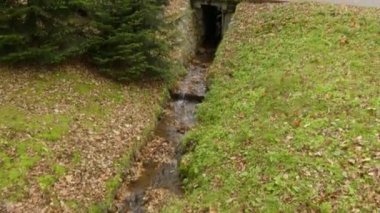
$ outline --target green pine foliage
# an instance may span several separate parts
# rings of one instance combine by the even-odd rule
[[[160,14],[160,2],[153,0],[117,0],[110,2],[105,2],[98,4],[103,9],[98,11],[95,15],[96,27],[101,33],[94,38],[90,52],[92,62],[101,67],[104,73],[119,80],[127,80],[143,76],[164,76],[166,68],[165,57],[166,47],[164,42],[159,40],[158,32],[162,22],[159,18]]]
[[[80,45],[72,45],[77,44],[76,28],[69,23],[69,18],[77,4],[73,1],[67,0],[52,1],[48,0],[27,0],[22,1],[5,1],[0,6],[0,61],[8,63],[29,63],[52,64],[61,62],[70,56],[80,53]]]
[[[111,1],[93,0],[7,0],[0,3],[0,63],[13,64],[55,64],[65,62],[71,58],[84,57],[97,66],[102,73],[117,80],[126,80],[149,76],[165,76],[167,68],[165,60],[166,47],[165,42],[159,39],[159,30],[162,24],[161,15],[161,5],[165,2],[161,0],[115,0]]]

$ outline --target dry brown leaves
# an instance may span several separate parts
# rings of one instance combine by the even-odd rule
[[[178,17],[181,13],[182,12],[188,8],[189,8],[189,1],[185,0],[169,0],[169,4],[168,5],[165,9],[165,17],[170,18],[174,18]]]
[[[105,120],[100,120],[95,117],[84,115],[79,116],[77,120],[71,124],[69,133],[57,142],[47,144],[54,155],[43,159],[30,172],[28,178],[30,182],[28,193],[22,201],[15,203],[7,203],[2,208],[9,212],[67,212],[71,211],[65,202],[74,201],[85,207],[103,200],[106,192],[106,182],[117,173],[115,164],[137,141],[141,140],[145,128],[155,122],[154,116],[160,104],[163,88],[159,83],[150,85],[124,85],[124,95],[127,99],[122,103],[117,105],[107,116]],[[27,72],[22,72],[15,74],[7,73],[15,77],[10,82],[0,84],[0,102],[4,103],[24,105],[26,110],[35,111],[40,113],[65,111],[73,106],[81,106],[83,101],[74,94],[68,97],[64,97],[53,107],[49,106],[35,107],[23,101],[28,99],[21,91],[31,88],[27,80],[36,75]],[[68,171],[56,181],[49,191],[42,191],[36,178],[49,173],[53,164],[64,165]],[[92,95],[102,95],[102,85],[109,81],[88,72],[84,67],[75,68],[65,67],[73,72],[80,72],[85,81],[94,81],[99,87]],[[70,86],[70,82],[62,82],[62,84],[49,86],[50,94],[54,97],[55,91],[64,90],[74,90]],[[81,125],[80,119],[87,119],[100,128],[98,132]],[[13,93],[18,92],[17,100],[8,98],[7,94]],[[80,160],[76,163],[72,162],[74,154],[79,154]],[[101,103],[104,107],[108,103]]]

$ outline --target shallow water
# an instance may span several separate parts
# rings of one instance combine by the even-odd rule
[[[151,196],[152,193],[160,190],[171,196],[181,196],[183,192],[178,168],[183,150],[181,144],[184,134],[194,126],[196,122],[196,107],[203,99],[206,93],[206,78],[207,70],[213,58],[214,49],[201,51],[192,61],[188,67],[188,73],[177,85],[171,92],[172,100],[168,103],[160,120],[155,130],[152,141],[148,142],[142,150],[140,155],[136,160],[129,174],[130,178],[119,191],[117,203],[117,212],[149,212],[146,208],[156,208],[157,203],[163,202],[160,197]]]

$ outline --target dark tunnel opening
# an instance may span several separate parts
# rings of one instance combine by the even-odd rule
[[[222,38],[222,13],[220,9],[218,7],[209,5],[202,5],[202,9],[203,23],[204,29],[203,46],[212,48],[216,48],[220,42]]]

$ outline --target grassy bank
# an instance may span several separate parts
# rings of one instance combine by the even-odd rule
[[[61,211],[73,209],[77,211],[87,209],[93,204],[107,200],[116,186],[117,178],[121,172],[119,162],[128,165],[126,157],[148,134],[147,130],[155,124],[155,118],[165,93],[165,86],[159,83],[121,85],[95,75],[83,66],[66,66],[47,70],[19,70],[4,67],[0,69],[0,211],[27,211],[38,212],[44,209],[50,211]]]
[[[187,136],[187,141],[193,141],[197,146],[183,158],[182,171],[185,177],[185,197],[167,206],[166,212],[180,212],[184,211],[235,212],[241,211],[252,212],[291,212],[305,210],[326,212],[337,211],[375,211],[380,205],[380,179],[379,175],[380,159],[380,98],[380,11],[376,9],[366,9],[339,6],[308,4],[253,4],[243,3],[238,6],[231,28],[220,47],[214,64],[211,70],[211,89],[205,101],[198,110],[199,125]]]

